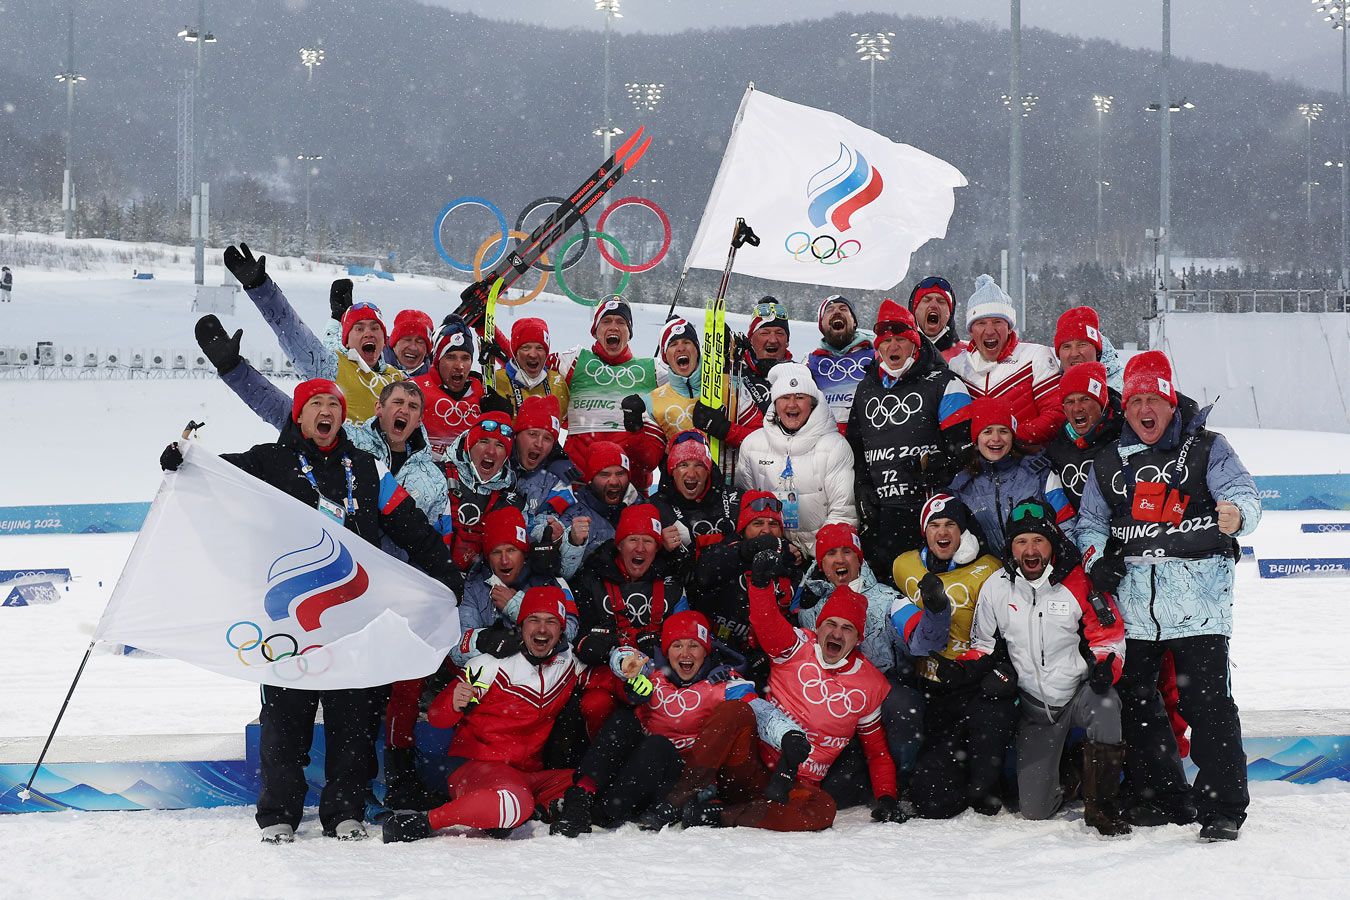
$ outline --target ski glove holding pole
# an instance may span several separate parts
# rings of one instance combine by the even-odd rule
[[[224,265],[239,282],[245,290],[253,290],[264,284],[268,278],[265,268],[266,255],[255,258],[247,243],[241,242],[237,248],[231,244],[224,252]]]

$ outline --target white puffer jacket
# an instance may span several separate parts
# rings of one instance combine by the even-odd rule
[[[787,491],[782,475],[790,457],[798,506],[799,526],[787,531],[787,536],[810,557],[814,556],[815,534],[823,525],[833,522],[845,522],[855,526],[859,524],[854,491],[854,455],[846,440],[841,434],[824,398],[808,373],[801,384],[789,392],[810,394],[817,402],[806,423],[794,434],[787,434],[778,422],[774,408],[770,405],[762,428],[749,435],[741,445],[735,473],[735,485],[742,490],[764,490],[774,492],[780,500],[787,501]],[[793,364],[781,364],[774,369],[785,369]]]

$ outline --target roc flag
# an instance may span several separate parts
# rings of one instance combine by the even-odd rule
[[[739,217],[752,224],[762,240],[761,249],[736,260],[738,273],[776,280],[862,289],[891,289],[906,276],[911,254],[930,239],[944,237],[954,208],[954,189],[968,184],[964,176],[951,164],[906,144],[897,143],[833,113],[783,100],[750,88],[743,97],[723,159],[685,266],[721,270],[727,253],[725,238]]]
[[[446,587],[338,525],[333,519],[231,465],[194,442],[185,442],[185,461],[176,473],[167,473],[94,635],[96,640],[123,643],[228,676],[269,685],[318,690],[368,687],[428,675],[437,669],[460,635],[455,597]]]

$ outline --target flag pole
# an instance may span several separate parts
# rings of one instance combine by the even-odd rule
[[[17,795],[24,803],[30,799],[32,785],[43,763],[65,713],[76,686],[82,675],[97,640],[95,639],[90,642],[62,704],[44,745],[25,786]]]
[[[668,311],[667,320],[674,316],[676,306],[682,293],[690,267],[689,261],[695,248],[699,246],[708,225],[707,214],[718,194],[726,173],[727,160],[731,158],[739,127],[742,121],[749,99],[755,88],[753,82],[749,82],[735,117],[729,139],[716,177],[698,229],[686,257],[685,264],[683,269]]]

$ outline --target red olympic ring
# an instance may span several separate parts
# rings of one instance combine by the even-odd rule
[[[663,229],[663,242],[656,254],[647,263],[635,264],[625,264],[614,258],[602,240],[596,243],[604,260],[619,271],[629,273],[640,273],[650,270],[660,263],[668,252],[672,242],[672,230],[670,221],[664,210],[652,200],[637,196],[628,196],[615,201],[605,209],[598,219],[596,232],[606,231],[606,223],[610,215],[621,207],[628,205],[638,205],[646,208],[656,215]]]

